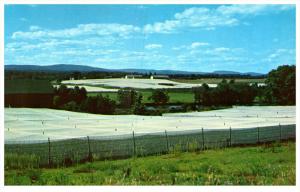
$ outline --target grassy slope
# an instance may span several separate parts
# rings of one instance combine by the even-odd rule
[[[295,174],[296,169],[295,156],[295,142],[288,143],[267,145],[257,147],[231,148],[201,152],[177,153],[160,156],[153,156],[134,159],[107,161],[101,161],[84,164],[68,168],[54,169],[5,170],[5,185],[16,185],[18,184],[29,185],[33,184],[38,185],[173,185],[253,185],[295,185]]]

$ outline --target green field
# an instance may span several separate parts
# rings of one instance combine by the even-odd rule
[[[190,91],[181,91],[183,92],[175,91],[169,91],[168,94],[170,98],[169,103],[193,103],[194,101],[194,93]],[[137,91],[143,95],[142,103],[152,103],[153,101],[147,99],[152,95],[152,91],[150,90],[139,90]],[[118,96],[116,92],[105,92],[101,93],[104,96],[108,96],[112,99],[116,101],[118,101]],[[88,96],[96,96],[100,93],[88,93]]]
[[[173,81],[183,83],[191,83],[198,84],[202,83],[213,84],[217,84],[219,83],[224,79],[228,80],[226,81],[231,81],[229,80],[234,79],[236,83],[263,83],[265,82],[265,78],[250,79],[240,78],[204,78],[200,79],[170,79]]]
[[[196,152],[175,152],[166,155],[135,158],[124,160],[99,161],[66,168],[52,169],[35,169],[31,168],[13,169],[5,166],[5,185],[295,185],[296,181],[295,142],[286,142],[284,143],[278,143],[266,144],[254,147],[242,147],[219,149]]]
[[[33,93],[53,93],[53,88],[51,85],[49,80],[40,80],[22,79],[14,79],[12,80],[5,80],[5,94],[10,94]]]

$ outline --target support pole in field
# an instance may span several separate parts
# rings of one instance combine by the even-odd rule
[[[91,160],[92,156],[90,144],[90,140],[88,135],[87,137],[88,145],[88,159]]]
[[[280,143],[282,139],[282,128],[280,123],[279,122],[279,126],[280,136]]]
[[[229,132],[229,145],[231,148],[232,142],[232,130],[230,125]]]
[[[136,146],[135,139],[134,130],[133,133],[133,155],[135,158],[136,154]]]
[[[49,168],[51,165],[51,146],[50,139],[48,136],[48,162]]]
[[[257,127],[257,142],[259,145],[260,141],[260,129],[261,128]]]
[[[205,147],[204,136],[204,130],[202,126],[202,147],[203,151]]]
[[[167,152],[169,152],[169,144],[168,137],[166,129],[165,132],[166,144]]]

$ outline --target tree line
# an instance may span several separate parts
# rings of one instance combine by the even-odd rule
[[[255,83],[251,85],[244,83],[236,83],[232,80],[228,82],[225,80],[218,84],[216,88],[209,88],[207,84],[204,84],[200,87],[195,89],[195,99],[196,103],[204,106],[219,105],[227,106],[236,105],[251,105],[255,102],[260,105],[295,105],[296,101],[296,69],[295,65],[283,65],[269,72],[265,82],[266,86],[259,86]]]
[[[249,85],[248,83],[237,83],[233,80],[228,81],[224,80],[218,84],[216,88],[211,88],[206,84],[192,89],[194,96],[194,103],[189,104],[194,111],[203,107],[207,107],[241,105],[251,105],[255,104],[260,105],[295,105],[296,101],[296,66],[283,65],[269,72],[265,82],[267,86],[259,86],[256,84]],[[100,94],[95,97],[88,97],[85,89],[77,86],[74,88],[68,88],[64,85],[62,85],[58,88],[54,88],[51,107],[48,101],[44,100],[45,106],[40,106],[43,104],[34,105],[30,103],[36,103],[38,95],[30,94],[30,97],[25,97],[29,99],[34,98],[32,102],[24,102],[13,105],[15,99],[12,96],[5,94],[5,106],[22,107],[49,107],[74,111],[104,114],[131,114],[152,115],[161,114],[162,105],[163,106],[167,105],[170,99],[167,90],[154,90],[148,99],[153,101],[154,107],[156,110],[150,109],[142,103],[143,95],[136,90],[131,88],[125,89],[119,89],[118,94],[117,101]],[[186,104],[178,104],[183,106],[182,111],[186,111]],[[173,112],[167,110],[163,112]],[[24,97],[22,94],[20,97]]]
[[[84,87],[80,88],[77,86],[68,89],[66,85],[62,85],[57,88],[54,88],[53,108],[74,111],[103,114],[115,114],[116,109],[121,109],[126,111],[130,114],[148,114],[146,110],[146,106],[142,102],[142,95],[135,90],[131,88],[118,90],[118,103],[107,96],[99,94],[96,96],[88,97],[86,91]],[[165,104],[170,100],[166,92],[162,90],[155,90],[149,98],[153,100],[157,104]]]
[[[209,87],[206,83],[199,87],[193,88],[194,96],[194,109],[204,106],[221,106],[244,105],[253,105],[254,103],[262,105],[295,105],[295,87],[296,69],[294,65],[292,66],[285,65],[273,70],[267,75],[266,86],[259,86],[255,83],[250,85],[249,83],[237,83],[233,80],[228,81],[224,79],[214,88]],[[130,88],[126,89],[120,89],[118,92],[118,102],[115,101],[108,97],[105,97],[100,94],[95,97],[87,97],[85,89],[76,87],[73,89],[68,89],[63,85],[55,91],[54,106],[68,110],[83,111],[93,113],[114,114],[117,108],[125,110],[129,113],[146,115],[151,114],[142,102],[143,95],[134,89]],[[151,96],[147,99],[154,101],[152,102],[158,107],[168,104],[169,98],[167,90],[158,89],[153,91]]]

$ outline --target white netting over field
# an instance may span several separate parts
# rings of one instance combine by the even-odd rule
[[[123,135],[130,134],[134,131],[139,134],[146,134],[166,131],[177,131],[198,130],[202,128],[207,129],[227,129],[250,128],[268,126],[295,124],[295,106],[254,106],[250,107],[235,107],[228,109],[218,110],[203,112],[176,113],[166,114],[162,116],[115,115],[100,115],[49,109],[17,108],[5,108],[5,141],[15,141],[26,140],[30,141],[37,140],[47,140],[49,136],[52,139],[64,139],[91,136],[106,136]]]

